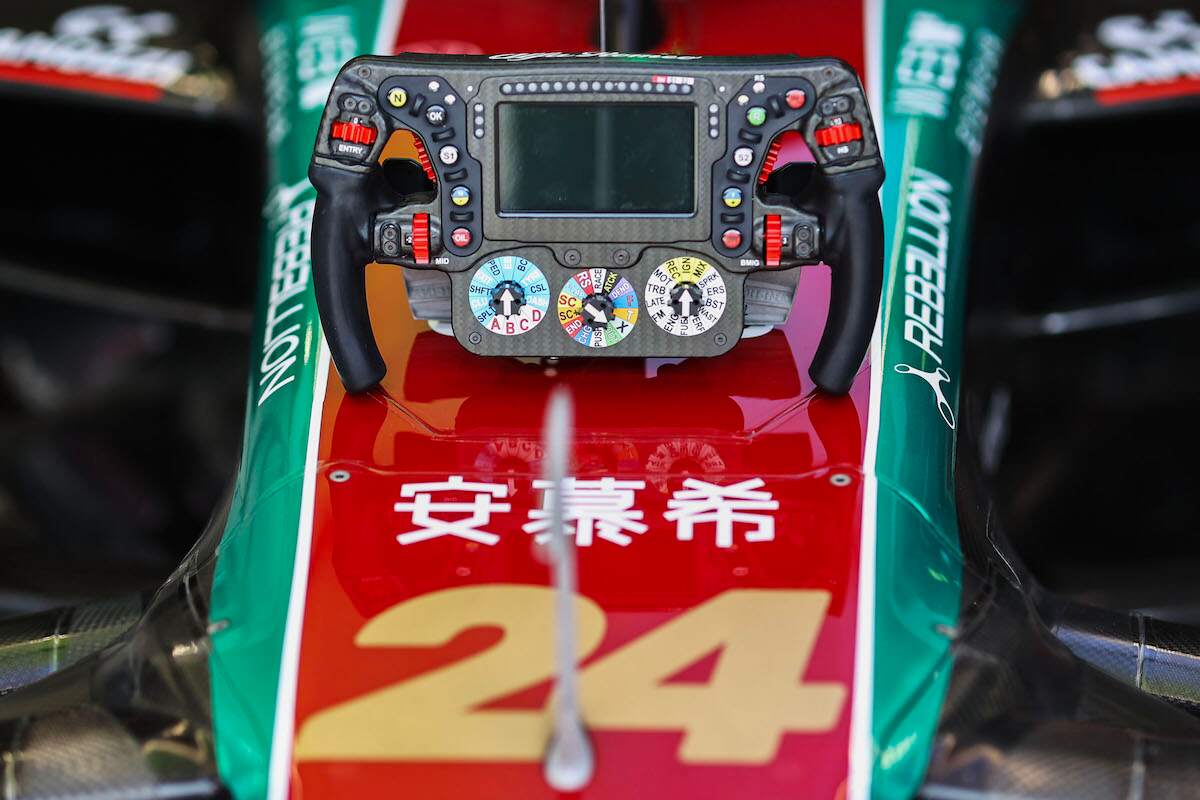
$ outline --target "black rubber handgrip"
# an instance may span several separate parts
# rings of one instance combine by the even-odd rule
[[[334,362],[347,390],[353,393],[365,391],[379,384],[386,372],[386,365],[377,346],[369,317],[366,289],[366,264],[372,260],[370,227],[375,211],[374,176],[370,173],[359,173],[313,163],[309,171],[309,178],[317,190],[312,229],[311,248],[314,287],[322,325]]]
[[[883,224],[878,192],[883,180],[882,168],[874,168],[825,176],[825,221],[826,225],[823,260],[831,266],[831,294],[828,314],[822,336],[810,367],[810,376],[821,389],[834,394],[843,394],[848,391],[865,357],[870,344],[879,307],[883,280]]]

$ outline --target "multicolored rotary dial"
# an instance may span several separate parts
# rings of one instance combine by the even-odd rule
[[[566,281],[558,297],[558,317],[564,331],[577,342],[589,348],[604,348],[617,344],[631,333],[637,321],[639,306],[637,295],[629,281],[613,271],[600,268],[593,268],[579,272]]]
[[[533,329],[546,315],[550,300],[549,283],[539,267],[527,259],[509,255],[492,258],[482,264],[473,275],[468,290],[470,308],[477,321],[489,332],[505,336],[519,335]]]
[[[682,256],[668,260],[657,267],[648,278],[645,292],[647,312],[658,326],[669,334],[680,336],[694,336],[708,331],[720,320],[727,303],[726,287],[720,272],[708,262],[694,256]]]

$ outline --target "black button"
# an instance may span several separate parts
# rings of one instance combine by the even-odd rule
[[[828,116],[836,114],[844,114],[850,111],[852,104],[851,98],[843,95],[823,99],[819,106],[819,111],[822,116]]]
[[[436,127],[445,124],[447,117],[446,110],[443,106],[434,104],[430,106],[425,112],[426,120],[429,124]]]
[[[723,224],[739,224],[743,222],[745,218],[744,213],[737,212],[737,213],[728,213],[721,213],[720,219]]]
[[[432,137],[431,137],[434,142],[440,142],[453,139],[455,135],[455,130],[452,128],[446,128],[432,132]]]
[[[455,222],[469,222],[474,220],[474,213],[471,211],[452,211],[450,214],[450,219]]]
[[[446,180],[451,181],[457,181],[466,179],[468,174],[466,168],[460,168],[455,170],[447,172],[445,175]]]
[[[762,134],[743,129],[738,132],[739,137],[742,141],[754,144],[761,142],[763,138]]]
[[[412,101],[412,103],[409,109],[409,114],[412,116],[418,116],[423,109],[428,99],[422,94],[418,94]]]
[[[744,170],[736,169],[731,169],[726,173],[729,180],[739,183],[749,183],[751,177],[750,173]]]
[[[782,117],[784,114],[784,106],[781,98],[777,95],[771,95],[767,100],[767,105],[775,117]]]

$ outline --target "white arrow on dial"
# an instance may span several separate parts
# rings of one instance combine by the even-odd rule
[[[512,305],[515,300],[515,297],[507,287],[499,298],[503,306],[503,315],[507,317],[512,315]]]
[[[691,308],[693,300],[689,291],[686,289],[680,294],[681,315],[686,317],[691,315]]]
[[[592,305],[585,305],[585,311],[598,323],[607,325],[608,319],[603,310]]]

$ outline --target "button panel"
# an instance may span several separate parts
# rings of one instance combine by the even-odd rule
[[[399,126],[413,131],[418,137],[418,156],[428,175],[439,186],[438,213],[429,215],[428,226],[430,241],[425,263],[437,252],[444,250],[455,256],[466,256],[478,250],[482,238],[481,217],[474,209],[481,195],[482,183],[482,165],[467,153],[467,136],[471,133],[483,134],[485,113],[481,103],[471,105],[463,101],[458,89],[440,76],[406,76],[388,78],[380,84],[377,96],[378,107],[386,114],[394,118]],[[401,259],[406,249],[401,245]],[[441,225],[447,220],[454,225]]]
[[[745,253],[755,232],[753,228],[757,223],[752,214],[730,215],[729,209],[738,208],[751,198],[751,188],[761,182],[765,167],[778,153],[777,133],[800,122],[813,110],[816,93],[811,83],[799,77],[763,77],[747,82],[731,94],[732,99],[725,109],[726,138],[731,144],[724,157],[713,166],[713,246],[726,257],[736,259]],[[739,265],[745,271],[759,265],[758,259],[752,259]]]

